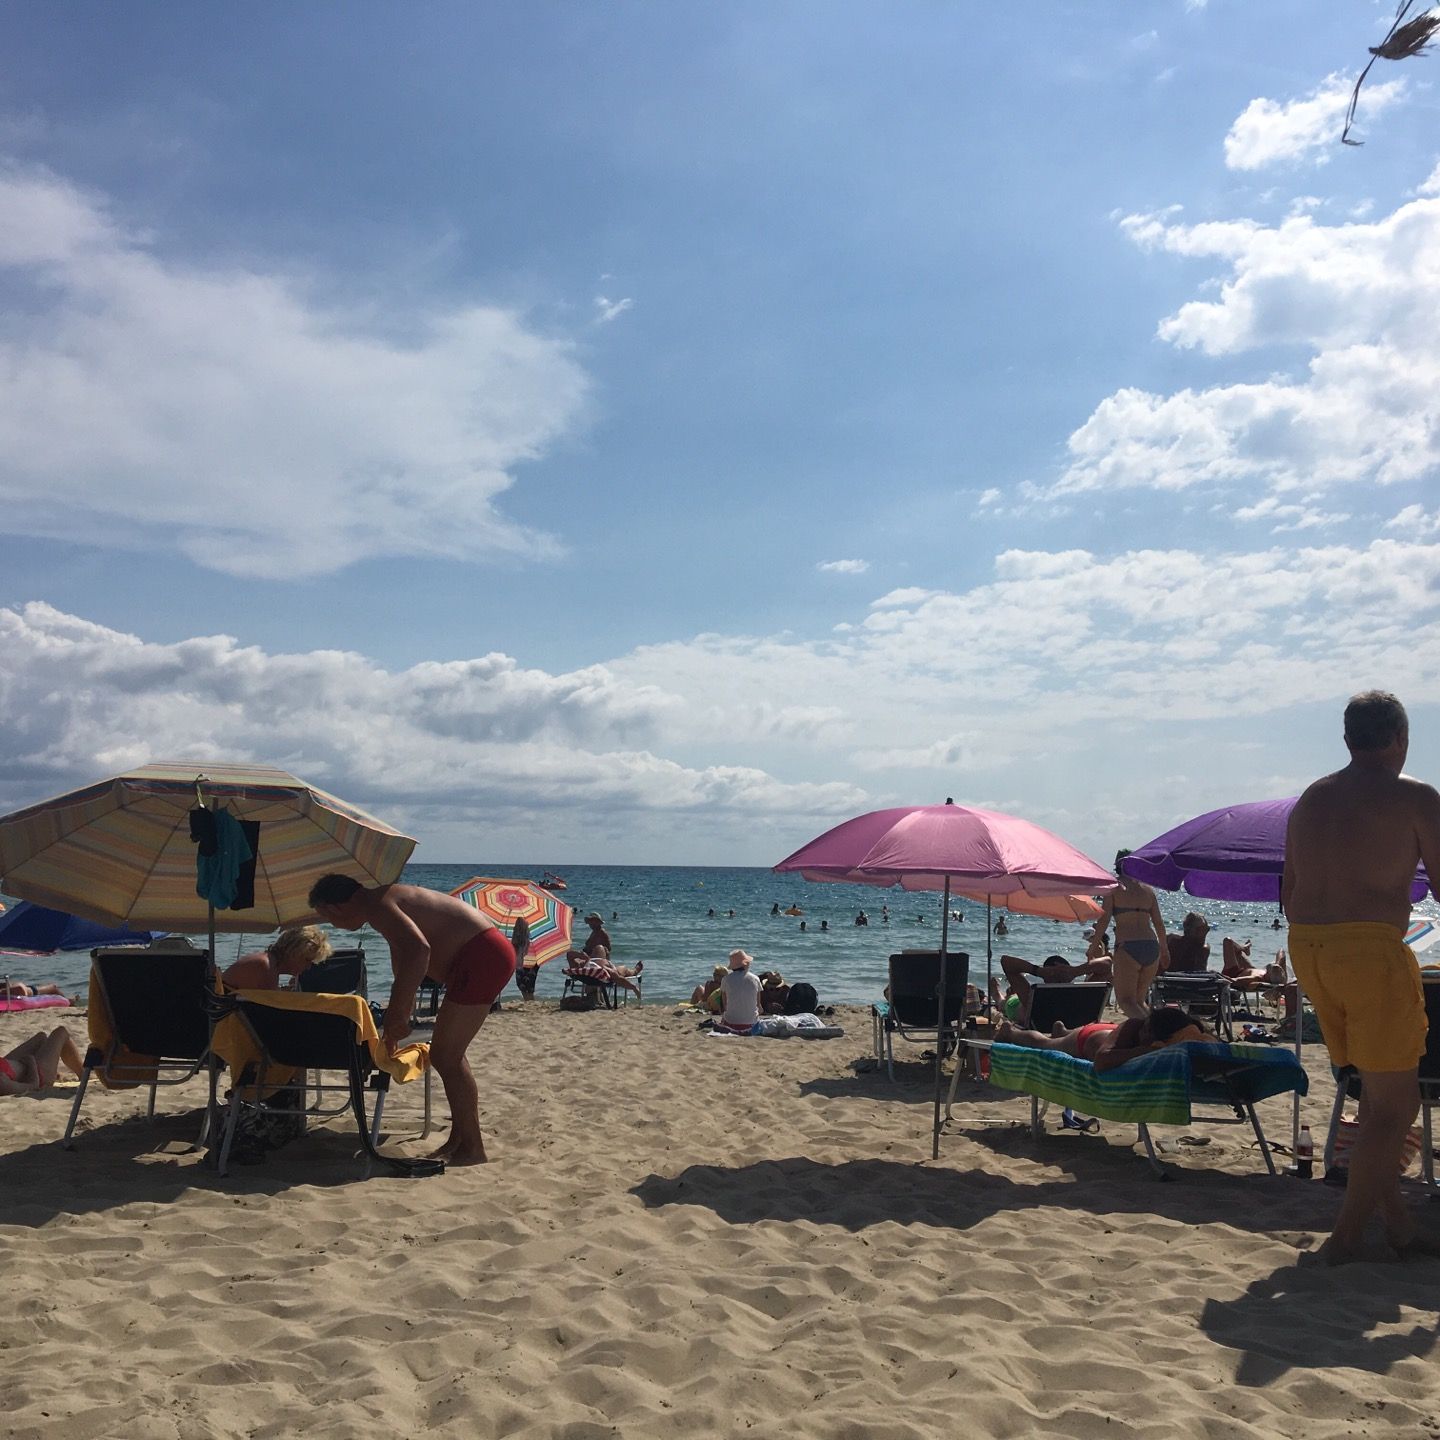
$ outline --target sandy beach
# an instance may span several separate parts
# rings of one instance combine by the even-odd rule
[[[1295,1265],[1329,1227],[1337,1196],[1323,1185],[1267,1177],[1244,1128],[1197,1123],[1184,1133],[1210,1143],[1175,1147],[1176,1183],[1157,1182],[1133,1145],[1134,1127],[1107,1123],[1099,1136],[954,1127],[931,1163],[928,1070],[855,1070],[871,1046],[867,1012],[847,1007],[843,1040],[712,1040],[665,1006],[573,1015],[539,1004],[493,1015],[472,1051],[493,1163],[428,1180],[358,1179],[352,1132],[337,1122],[222,1180],[182,1149],[198,1128],[201,1083],[161,1093],[159,1123],[146,1123],[142,1093],[94,1094],[74,1153],[59,1148],[70,1096],[0,1102],[0,1240],[6,1295],[0,1345],[4,1437],[254,1437],[410,1434],[552,1437],[780,1435],[905,1440],[955,1431],[986,1436],[1323,1437],[1440,1434],[1440,1383],[1434,1368],[1439,1267],[1375,1262],[1332,1274]],[[1319,1143],[1330,1096],[1323,1050],[1311,1051],[1307,1117]],[[964,1113],[1028,1117],[1028,1102],[965,1086]],[[395,1137],[418,1128],[419,1086],[395,1091],[386,1118]],[[0,1017],[0,1050],[34,1029],[35,1016]],[[1263,1106],[1272,1138],[1288,1139],[1288,1098]]]

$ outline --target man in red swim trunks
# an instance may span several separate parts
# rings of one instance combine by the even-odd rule
[[[457,1166],[487,1161],[479,1120],[477,1086],[465,1054],[494,1002],[514,973],[516,956],[509,940],[493,923],[458,898],[421,887],[399,884],[367,888],[348,876],[330,874],[317,881],[309,893],[310,904],[324,921],[351,932],[369,923],[389,944],[394,980],[382,1034],[392,1053],[406,1038],[419,984],[427,977],[445,987],[445,996],[435,1023],[430,1050],[431,1062],[442,1080],[453,1119],[450,1136],[434,1154]]]

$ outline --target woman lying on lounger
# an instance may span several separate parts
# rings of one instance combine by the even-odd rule
[[[55,1083],[62,1063],[78,1076],[82,1067],[82,1059],[67,1030],[62,1025],[47,1033],[41,1030],[0,1058],[0,1095],[37,1095],[47,1090]]]
[[[1091,1061],[1097,1073],[1112,1070],[1129,1060],[1168,1046],[1193,1041],[1213,1041],[1216,1037],[1180,1007],[1171,1005],[1157,1008],[1144,1017],[1119,1023],[1097,1022],[1069,1030],[1057,1026],[1057,1034],[1047,1035],[1003,1022],[997,1029],[996,1042],[1058,1051]]]

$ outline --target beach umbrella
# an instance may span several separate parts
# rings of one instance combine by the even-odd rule
[[[107,925],[21,900],[0,917],[0,952],[48,955],[68,951],[86,951],[100,947],[149,944],[157,933]]]
[[[566,952],[569,947],[573,914],[571,908],[536,882],[520,879],[473,877],[450,893],[476,908],[508,933],[512,931],[517,920],[524,919],[529,929],[528,959],[541,963]]]
[[[1136,849],[1122,861],[1121,869],[1129,876],[1161,889],[1185,891],[1200,898],[1279,903],[1288,821],[1298,796],[1280,799],[1241,803],[1208,812],[1186,821]],[[1422,867],[1411,886],[1411,900],[1416,902],[1426,895],[1430,883]]]
[[[956,894],[985,899],[988,906],[1014,901],[1017,908],[1029,902],[1115,888],[1116,880],[1105,868],[1053,833],[1018,817],[947,802],[943,805],[898,808],[869,812],[832,828],[773,867],[777,873],[798,872],[807,880],[891,886],[914,892],[942,892],[940,960],[932,1157],[938,1159],[950,899]],[[987,922],[987,996],[992,972],[991,927]]]
[[[317,919],[308,902],[308,890],[318,876],[334,870],[370,886],[397,880],[416,842],[364,812],[286,772],[268,767],[178,762],[151,764],[0,817],[0,870],[7,893],[90,920],[183,933],[258,932]],[[190,838],[191,810],[226,808],[236,820],[258,823],[253,906],[216,911],[197,891],[197,846]]]

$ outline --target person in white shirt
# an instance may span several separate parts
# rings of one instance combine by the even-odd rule
[[[729,954],[729,972],[721,982],[721,991],[724,998],[724,1007],[719,1024],[728,1029],[749,1031],[760,1018],[762,982],[750,970],[754,958],[739,948]]]

